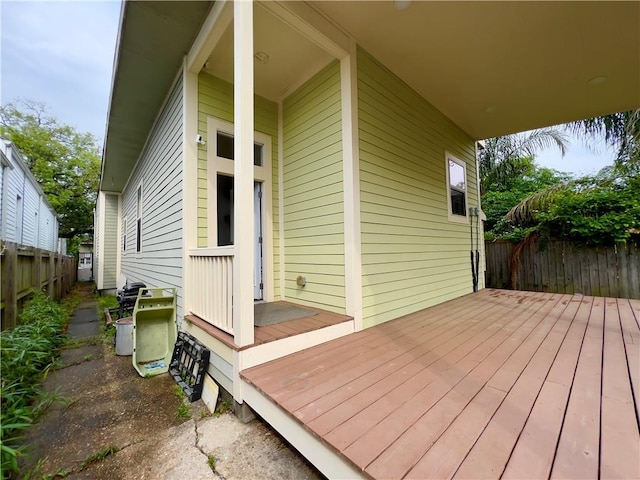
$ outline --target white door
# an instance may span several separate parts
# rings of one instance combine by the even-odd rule
[[[254,246],[255,251],[254,282],[254,300],[263,300],[264,283],[263,282],[263,244],[262,211],[262,182],[254,182],[254,233],[255,237]]]

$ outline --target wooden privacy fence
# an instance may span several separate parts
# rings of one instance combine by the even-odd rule
[[[640,248],[634,244],[622,244],[610,247],[578,247],[569,241],[550,241],[542,245],[538,242],[532,242],[523,248],[520,255],[520,262],[517,272],[517,289],[520,290],[589,295],[640,299]],[[486,252],[486,286],[492,288],[511,288],[510,256],[516,244],[506,241],[485,242]]]
[[[1,281],[0,298],[0,321],[2,329],[14,326],[23,303],[27,298],[31,289],[42,289],[53,299],[58,300],[68,293],[76,281],[77,269],[77,261],[75,257],[65,256],[56,253],[3,241],[0,245],[0,277]]]

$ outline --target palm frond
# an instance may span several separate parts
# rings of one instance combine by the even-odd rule
[[[566,182],[550,186],[545,189],[531,195],[520,202],[505,214],[506,219],[517,225],[530,225],[535,223],[537,214],[542,211],[548,210],[560,194],[570,188],[572,182]]]

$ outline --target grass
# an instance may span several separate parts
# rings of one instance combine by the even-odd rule
[[[233,406],[231,402],[226,400],[220,399],[217,403],[214,413],[214,416],[217,417],[228,412],[232,412]]]
[[[54,302],[41,292],[34,292],[19,318],[19,323],[16,327],[1,332],[0,369],[2,373],[2,382],[0,386],[1,407],[0,412],[0,438],[2,439],[0,447],[0,468],[3,479],[18,471],[18,460],[24,453],[25,447],[22,442],[22,434],[46,409],[53,400],[54,395],[44,393],[40,388],[40,384],[54,364],[56,355],[65,342],[64,330],[71,310],[79,303],[79,298],[72,298],[66,302],[64,306]]]
[[[181,401],[177,408],[176,412],[176,416],[185,420],[191,418],[191,413],[189,405],[186,401],[187,397],[185,393],[179,385],[175,384],[173,388],[174,395]]]
[[[207,458],[208,464],[209,466],[214,473],[216,473],[216,462],[217,460],[215,456],[213,455],[208,455],[208,460]]]
[[[114,445],[109,446],[104,448],[87,457],[82,463],[79,470],[82,470],[94,464],[102,461],[108,457],[116,454],[120,449],[120,448]]]
[[[177,416],[186,420],[191,418],[191,415],[189,405],[187,405],[183,400],[177,408],[176,413]]]

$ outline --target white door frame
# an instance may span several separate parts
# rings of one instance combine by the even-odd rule
[[[262,300],[269,301],[274,301],[274,281],[272,191],[272,140],[270,135],[254,131],[254,142],[263,146],[262,150],[263,154],[262,166],[254,166],[254,181],[260,183],[262,187],[262,210],[260,219],[262,226],[262,279],[263,285]],[[233,177],[234,173],[234,161],[217,156],[217,132],[233,137],[233,124],[214,117],[207,117],[207,218],[208,244],[209,248],[216,248],[218,239],[217,230],[217,175],[222,174]],[[258,265],[253,269],[257,271]],[[254,214],[254,221],[257,221]],[[256,229],[256,239],[258,234]]]

